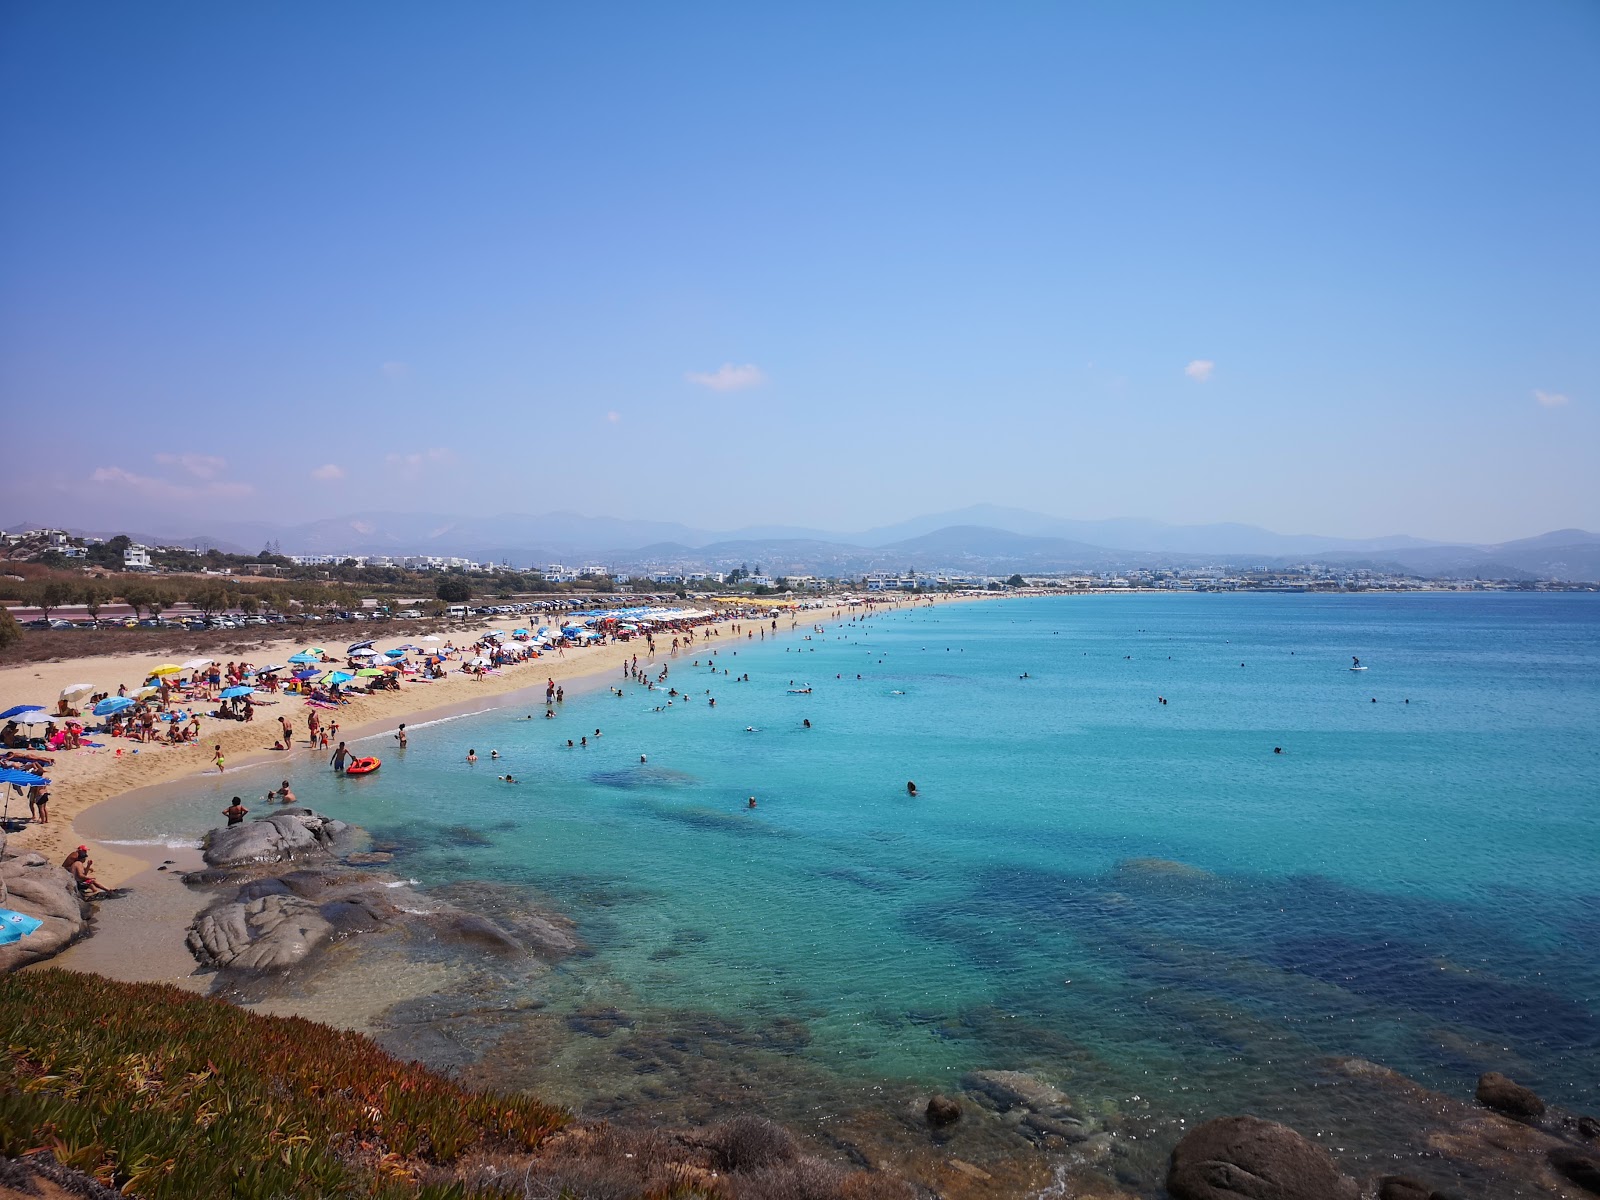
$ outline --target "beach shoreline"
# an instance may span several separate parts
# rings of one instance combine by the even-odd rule
[[[100,842],[77,829],[77,820],[106,801],[135,793],[155,799],[162,789],[184,779],[218,774],[211,762],[214,747],[221,746],[228,772],[277,760],[296,768],[316,760],[317,751],[304,742],[303,707],[293,695],[263,696],[255,722],[208,720],[197,743],[174,745],[132,743],[59,753],[51,769],[50,823],[30,823],[7,838],[8,851],[36,850],[57,861],[78,844],[89,845],[98,879],[107,886],[118,887],[154,866],[149,856]],[[355,741],[410,725],[465,715],[488,708],[512,707],[526,693],[531,710],[544,704],[536,690],[547,682],[584,692],[597,688],[606,672],[617,671],[645,646],[641,638],[545,655],[474,678],[453,669],[442,681],[406,683],[400,692],[352,693],[349,705],[340,711],[340,740]],[[121,682],[135,688],[168,654],[68,659],[0,668],[0,701],[45,703],[76,682],[87,682],[111,691]],[[843,605],[786,613],[774,635],[783,636],[815,622],[839,620]],[[874,611],[987,599],[982,596],[933,596],[875,601]],[[316,636],[266,643],[253,653],[260,662],[283,659]],[[464,645],[491,630],[510,630],[527,617],[491,619],[449,639]],[[280,713],[296,721],[298,739],[288,751],[271,749]],[[409,640],[399,632],[376,639],[381,648]]]

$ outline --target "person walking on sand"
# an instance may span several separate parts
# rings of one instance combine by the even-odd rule
[[[279,719],[283,734],[283,741],[285,749],[291,748],[293,744],[293,724],[287,716],[280,716]]]
[[[344,773],[346,761],[353,757],[346,747],[346,742],[340,741],[330,760],[330,764],[337,773]]]

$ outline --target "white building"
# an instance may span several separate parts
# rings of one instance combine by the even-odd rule
[[[149,547],[137,544],[130,544],[124,551],[124,570],[152,570]]]

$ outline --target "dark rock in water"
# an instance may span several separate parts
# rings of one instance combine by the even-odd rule
[[[599,1038],[608,1037],[619,1029],[632,1028],[634,1024],[633,1020],[615,1008],[591,1008],[574,1011],[567,1017],[566,1022],[569,1028],[576,1032]]]
[[[1600,1121],[1588,1116],[1580,1116],[1577,1121],[1577,1130],[1583,1136],[1590,1139],[1600,1138]]]
[[[470,943],[476,948],[506,957],[520,957],[527,954],[527,949],[506,931],[492,921],[472,913],[449,913],[434,917],[430,922],[441,939]]]
[[[209,831],[204,839],[204,859],[211,867],[226,867],[257,863],[272,863],[329,854],[335,838],[348,828],[344,823],[318,814],[309,809],[294,808],[282,810],[248,822]]]
[[[1356,1200],[1358,1192],[1356,1181],[1341,1174],[1328,1154],[1286,1126],[1252,1117],[1227,1117],[1210,1120],[1188,1133],[1173,1150],[1166,1185],[1174,1200]]]
[[[926,1117],[929,1124],[935,1127],[943,1127],[954,1123],[960,1119],[962,1112],[959,1103],[941,1094],[935,1094],[929,1100],[926,1109]]]
[[[0,876],[4,881],[8,895],[7,907],[40,919],[43,923],[32,934],[0,947],[0,972],[10,971],[58,953],[87,930],[90,910],[80,897],[74,880],[67,870],[50,862],[37,851],[25,850],[7,855],[0,863]]]
[[[1377,1200],[1432,1200],[1439,1195],[1427,1184],[1409,1177],[1397,1176],[1385,1176],[1378,1181]]]
[[[1548,1159],[1552,1167],[1567,1179],[1593,1193],[1600,1195],[1600,1157],[1585,1151],[1576,1149],[1561,1148],[1550,1151]]]
[[[1535,1119],[1544,1115],[1545,1105],[1541,1098],[1531,1090],[1520,1085],[1498,1072],[1489,1072],[1480,1077],[1476,1091],[1476,1097],[1480,1104],[1510,1116],[1527,1119]]]
[[[358,866],[386,864],[392,862],[394,855],[388,852],[373,851],[369,852],[354,853],[346,856],[345,861],[350,864]]]

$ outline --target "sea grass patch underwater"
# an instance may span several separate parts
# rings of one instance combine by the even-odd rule
[[[8,1050],[0,1096],[0,1152],[9,1157],[40,1149],[112,1186],[154,1200],[212,1195],[243,1197],[444,1197],[500,1194],[457,1183],[418,1183],[423,1170],[459,1161],[468,1151],[527,1152],[569,1121],[566,1113],[525,1096],[466,1089],[419,1065],[399,1061],[362,1036],[297,1018],[263,1017],[164,985],[119,983],[88,975],[47,969],[0,978],[0,1033]]]

